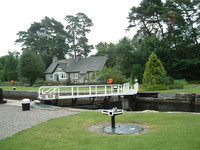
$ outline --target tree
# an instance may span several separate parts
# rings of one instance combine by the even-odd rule
[[[48,67],[51,62],[53,56],[57,56],[59,59],[63,59],[68,52],[68,44],[65,42],[68,35],[64,29],[64,26],[53,18],[45,17],[45,18],[40,21],[42,22],[35,22],[31,25],[27,31],[21,31],[16,34],[20,37],[16,40],[16,43],[18,43],[22,44],[22,50],[24,50],[28,49],[37,53],[41,55],[46,65],[47,65]]]
[[[85,37],[81,37],[78,41],[78,48],[80,52],[79,54],[82,56],[87,57],[89,53],[90,53],[93,48],[93,46],[92,45],[88,45],[88,39]]]
[[[116,46],[116,52],[118,57],[116,58],[117,62],[116,60],[116,65],[120,67],[120,69],[127,78],[130,77],[131,73],[131,69],[133,64],[134,57],[133,52],[134,52],[134,48],[130,39],[126,37],[123,38],[123,39],[119,41],[119,42]]]
[[[0,65],[1,63],[0,71],[1,69],[0,77],[2,81],[4,81],[17,80],[18,78],[18,71],[17,69],[18,65],[18,61],[19,53],[14,51],[15,52],[8,52],[8,55],[1,57]]]
[[[136,35],[140,40],[144,37],[148,37],[154,34],[163,38],[165,38],[171,36],[176,36],[176,38],[178,38],[177,34],[181,35],[180,38],[189,41],[193,43],[198,43],[198,31],[195,27],[198,23],[199,18],[199,14],[198,7],[200,7],[200,5],[197,1],[187,0],[168,0],[164,3],[160,0],[144,0],[140,3],[140,7],[132,7],[128,17],[130,25],[128,26],[128,30],[137,26],[139,26],[140,27]]]
[[[143,76],[143,84],[146,85],[162,84],[164,83],[163,79],[166,79],[167,75],[166,76],[166,72],[163,66],[161,61],[158,58],[154,52],[152,52],[152,53],[149,57],[148,61],[147,61],[145,70]]]
[[[116,66],[117,59],[116,58],[118,57],[116,48],[116,44],[110,43],[109,44],[105,42],[100,42],[100,43],[96,45],[97,53],[96,52],[95,56],[107,56],[108,59],[106,65],[109,68],[114,68],[112,67]]]
[[[118,67],[109,68],[105,67],[102,69],[103,70],[97,72],[96,74],[98,78],[101,82],[102,83],[107,83],[107,79],[112,78],[114,84],[122,84],[126,82],[126,80],[124,76],[123,76],[121,71],[120,71]]]
[[[138,45],[135,54],[138,61],[137,64],[141,64],[143,66],[144,61],[152,51],[156,53],[162,61],[164,66],[172,77],[177,78],[182,77],[188,79],[195,79],[200,72],[193,69],[188,69],[196,67],[199,63],[200,55],[199,47],[200,35],[199,29],[200,11],[199,12],[200,4],[197,0],[167,0],[164,2],[160,0],[142,0],[140,6],[136,7],[132,7],[128,17],[130,24],[128,28],[129,30],[137,26],[139,28],[136,35],[134,37],[135,43]],[[189,74],[185,73],[189,70]],[[185,63],[178,63],[183,62]]]
[[[141,83],[142,83],[143,69],[140,64],[134,64],[132,68],[132,72],[131,75],[132,83],[136,78],[140,84]]]
[[[90,32],[90,27],[94,26],[93,25],[92,20],[85,15],[84,13],[77,13],[75,16],[69,15],[66,16],[65,19],[67,22],[67,24],[66,29],[69,36],[68,39],[68,41],[70,45],[70,51],[69,55],[72,57],[76,58],[78,54],[79,55],[82,55],[86,57],[87,57],[89,53],[93,47],[92,45],[88,45],[88,39],[86,38],[86,34]]]
[[[23,78],[27,78],[30,85],[33,85],[36,79],[44,77],[45,65],[40,55],[33,51],[27,49],[26,51],[25,49],[20,57],[19,65],[19,69],[20,77]]]
[[[136,36],[140,38],[142,34],[142,37],[151,36],[151,35],[156,33],[162,35],[160,36],[164,36],[164,30],[162,22],[162,15],[164,10],[162,1],[160,0],[143,0],[140,4],[140,6],[138,7],[132,7],[128,17],[130,25],[129,24],[128,29],[138,26],[140,27],[136,35]]]

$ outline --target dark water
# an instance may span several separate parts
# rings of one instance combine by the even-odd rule
[[[144,103],[141,102],[136,104],[135,103],[134,107],[133,107],[128,110],[137,111],[152,110],[164,112],[171,111],[191,112],[200,112],[200,105],[190,104],[191,103],[186,104],[180,103],[152,103],[154,102]],[[107,104],[101,103],[103,104],[88,105],[84,105],[74,106],[74,108],[91,109],[93,110],[98,109],[111,109],[115,107],[119,108],[117,109],[122,109],[122,105],[121,102],[112,102]]]
[[[198,105],[192,104],[188,103],[190,104],[176,103],[138,103],[135,110],[139,111],[148,110],[153,110],[166,112],[167,111],[175,111],[190,112],[200,112],[200,106]]]

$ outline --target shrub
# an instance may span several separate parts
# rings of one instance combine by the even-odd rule
[[[167,90],[168,89],[166,85],[160,84],[152,84],[154,85],[149,85],[144,88],[145,91],[152,91],[163,90]]]
[[[179,80],[174,80],[174,83],[172,88],[175,89],[183,89],[184,87],[184,86],[188,85],[188,83],[185,79],[181,79]]]
[[[189,84],[200,84],[200,80],[191,80],[193,81],[188,81]]]
[[[96,72],[96,76],[101,83],[107,83],[107,79],[111,78],[113,79],[113,83],[118,84],[122,84],[128,81],[126,79],[122,74],[122,73],[119,69],[118,67],[109,68],[105,67],[100,71]]]
[[[45,82],[44,80],[39,78],[39,80],[38,78],[35,82],[35,84],[40,84],[41,85],[46,84],[46,80]]]
[[[161,61],[160,60],[154,52],[152,52],[152,53],[149,57],[148,61],[147,61],[145,70],[143,75],[143,79],[142,83],[146,85],[160,84],[164,84],[163,81],[164,83],[163,79],[166,79],[167,75],[166,76],[166,71],[163,66]]]
[[[165,84],[163,85],[169,85],[167,86],[172,85],[174,84],[174,79],[172,77],[166,76],[161,79],[161,83]]]

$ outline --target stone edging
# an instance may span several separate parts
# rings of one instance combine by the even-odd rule
[[[16,91],[12,90],[14,91],[3,90],[3,98],[9,99],[13,99],[18,100],[25,98],[29,98],[29,99],[33,100],[37,99],[38,95],[38,92],[36,91],[20,91],[14,90]]]

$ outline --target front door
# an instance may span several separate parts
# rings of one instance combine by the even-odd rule
[[[59,81],[59,74],[54,74],[54,81]]]
[[[80,74],[80,83],[85,83],[85,74]]]

